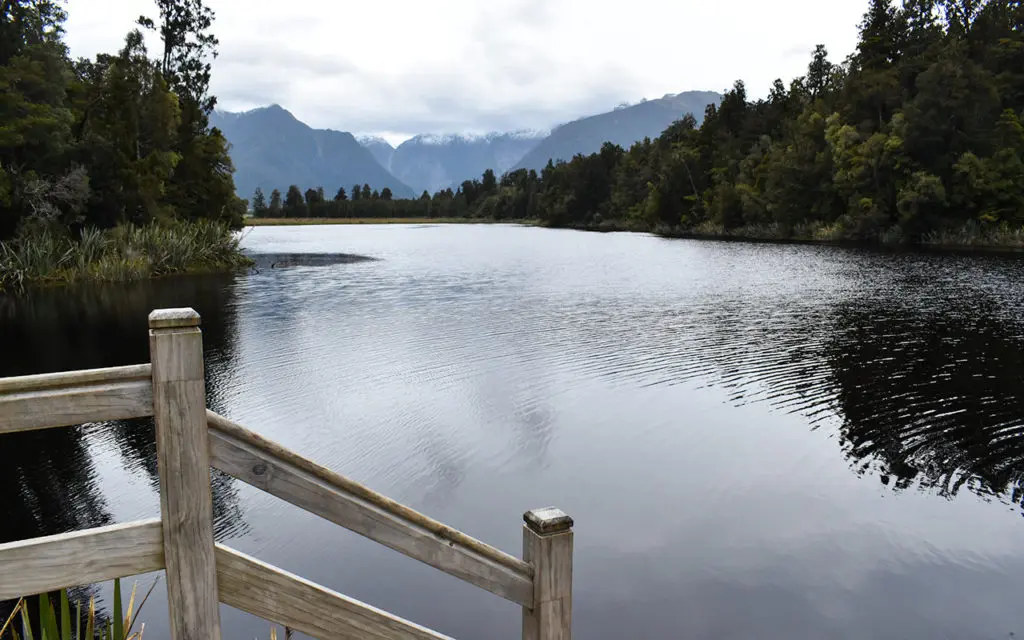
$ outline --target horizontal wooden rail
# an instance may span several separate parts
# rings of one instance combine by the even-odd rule
[[[0,433],[73,425],[88,422],[123,419],[153,415],[151,368],[149,364],[128,366],[6,378],[0,379]]]
[[[422,640],[444,640],[445,636],[335,592],[217,543],[215,550],[219,595],[221,602],[262,618],[291,628],[321,640],[397,640],[401,639]]]
[[[438,522],[296,454],[208,410],[211,465],[228,474],[348,529],[477,586],[524,606],[532,606],[534,596],[532,567],[523,561]]]
[[[69,587],[82,585],[159,570],[164,567],[164,559],[161,521],[157,519],[83,530],[69,533],[17,541],[0,545],[0,601]]]

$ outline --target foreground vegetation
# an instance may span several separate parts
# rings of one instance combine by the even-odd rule
[[[84,277],[114,278],[119,271],[133,278],[141,273],[203,269],[236,261],[224,247],[232,241],[227,228],[239,227],[247,205],[234,194],[233,169],[224,137],[207,120],[217,100],[209,94],[210,64],[218,41],[210,32],[214,14],[199,0],[156,0],[157,19],[140,18],[139,27],[159,32],[164,51],[150,59],[140,30],[130,32],[120,53],[72,61],[63,39],[65,15],[60,3],[52,0],[5,0],[0,11],[0,242],[4,242],[0,267],[0,283],[31,282]],[[157,250],[159,254],[148,261],[134,252],[139,245]],[[208,221],[208,225],[182,226],[183,221]],[[195,242],[208,243],[201,248],[181,246]],[[94,248],[103,237],[104,252]],[[198,260],[180,265],[181,258]]]
[[[142,640],[144,633],[144,624],[136,631],[137,614],[152,592],[155,581],[136,607],[136,583],[133,587],[127,606],[123,611],[120,579],[115,579],[114,584],[112,617],[105,622],[97,619],[95,596],[90,598],[86,612],[82,612],[82,602],[77,602],[72,608],[67,590],[62,588],[57,595],[57,609],[47,594],[38,595],[38,608],[35,615],[30,614],[29,601],[22,599],[18,601],[8,619],[0,627],[0,640],[7,638],[11,640],[33,640],[37,637],[41,640],[94,640],[98,637],[102,640]]]
[[[61,284],[89,281],[123,282],[174,274],[215,272],[236,270],[252,263],[240,250],[240,237],[223,223],[201,220],[140,226],[124,225],[105,230],[85,228],[77,239],[60,227],[24,227],[22,233],[10,242],[0,243],[0,292],[19,292],[30,286]]]
[[[717,105],[708,106],[701,124],[688,113],[654,140],[642,140],[627,150],[608,143],[597,153],[549,165],[540,172],[521,170],[498,177],[490,170],[481,179],[414,200],[391,201],[389,193],[371,191],[366,184],[325,198],[324,190],[290,187],[284,197],[276,189],[267,203],[259,192],[254,198],[256,215],[346,217],[427,216],[538,220],[547,225],[594,229],[650,230],[673,235],[899,243],[1019,245],[1024,226],[1024,3],[1014,0],[904,0],[898,9],[890,0],[869,0],[856,51],[842,63],[831,62],[824,46],[816,47],[806,74],[787,83],[777,79],[766,99],[749,100],[743,83],[738,81]]]

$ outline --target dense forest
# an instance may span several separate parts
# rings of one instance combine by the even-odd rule
[[[597,153],[546,166],[539,174],[521,169],[498,178],[491,172],[458,188],[411,201],[387,203],[360,188],[360,201],[306,197],[297,189],[281,204],[273,199],[257,215],[372,215],[376,217],[418,215],[537,219],[549,225],[599,229],[641,229],[672,233],[837,240],[1021,243],[1024,217],[1024,3],[1019,0],[906,0],[898,7],[888,0],[869,0],[856,51],[841,63],[832,62],[824,46],[816,47],[805,75],[786,83],[778,79],[765,99],[749,100],[743,82],[737,82],[718,105],[709,106],[700,127],[688,113],[653,140],[643,140],[627,150],[608,143]]]
[[[0,242],[0,289],[18,279],[67,279],[69,272],[100,264],[103,271],[144,272],[163,269],[186,270],[191,259],[216,263],[238,259],[229,235],[231,226],[239,226],[247,205],[234,194],[233,170],[225,138],[207,122],[217,100],[209,94],[210,66],[218,42],[210,30],[215,15],[201,0],[156,0],[156,18],[142,17],[118,53],[73,61],[63,40],[66,15],[58,0],[0,0]],[[178,264],[155,264],[149,254],[177,242]],[[163,45],[157,57],[148,54],[142,30],[156,31]],[[65,253],[82,264],[69,263]],[[180,249],[195,244],[186,255]]]

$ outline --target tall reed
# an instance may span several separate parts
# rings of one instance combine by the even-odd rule
[[[26,227],[15,239],[0,244],[0,291],[17,292],[31,286],[89,281],[123,282],[180,273],[231,271],[252,264],[240,249],[240,237],[227,226],[207,220],[137,226],[125,225],[106,230],[86,228],[76,237],[64,229],[47,226]]]

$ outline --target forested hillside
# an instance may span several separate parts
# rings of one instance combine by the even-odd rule
[[[670,126],[658,139],[634,145],[627,151],[607,144],[599,153],[545,169],[536,184],[526,175],[512,181],[531,194],[537,216],[554,225],[615,225],[728,233],[746,229],[748,234],[872,240],[914,240],[963,232],[989,234],[998,228],[1016,234],[1024,222],[1024,130],[1020,121],[1024,104],[1024,3],[1014,0],[907,0],[899,9],[887,0],[871,0],[862,22],[857,50],[841,65],[830,61],[823,46],[816,48],[806,74],[787,83],[777,81],[766,99],[751,102],[741,81],[715,106],[709,106],[700,128],[690,116]]]

